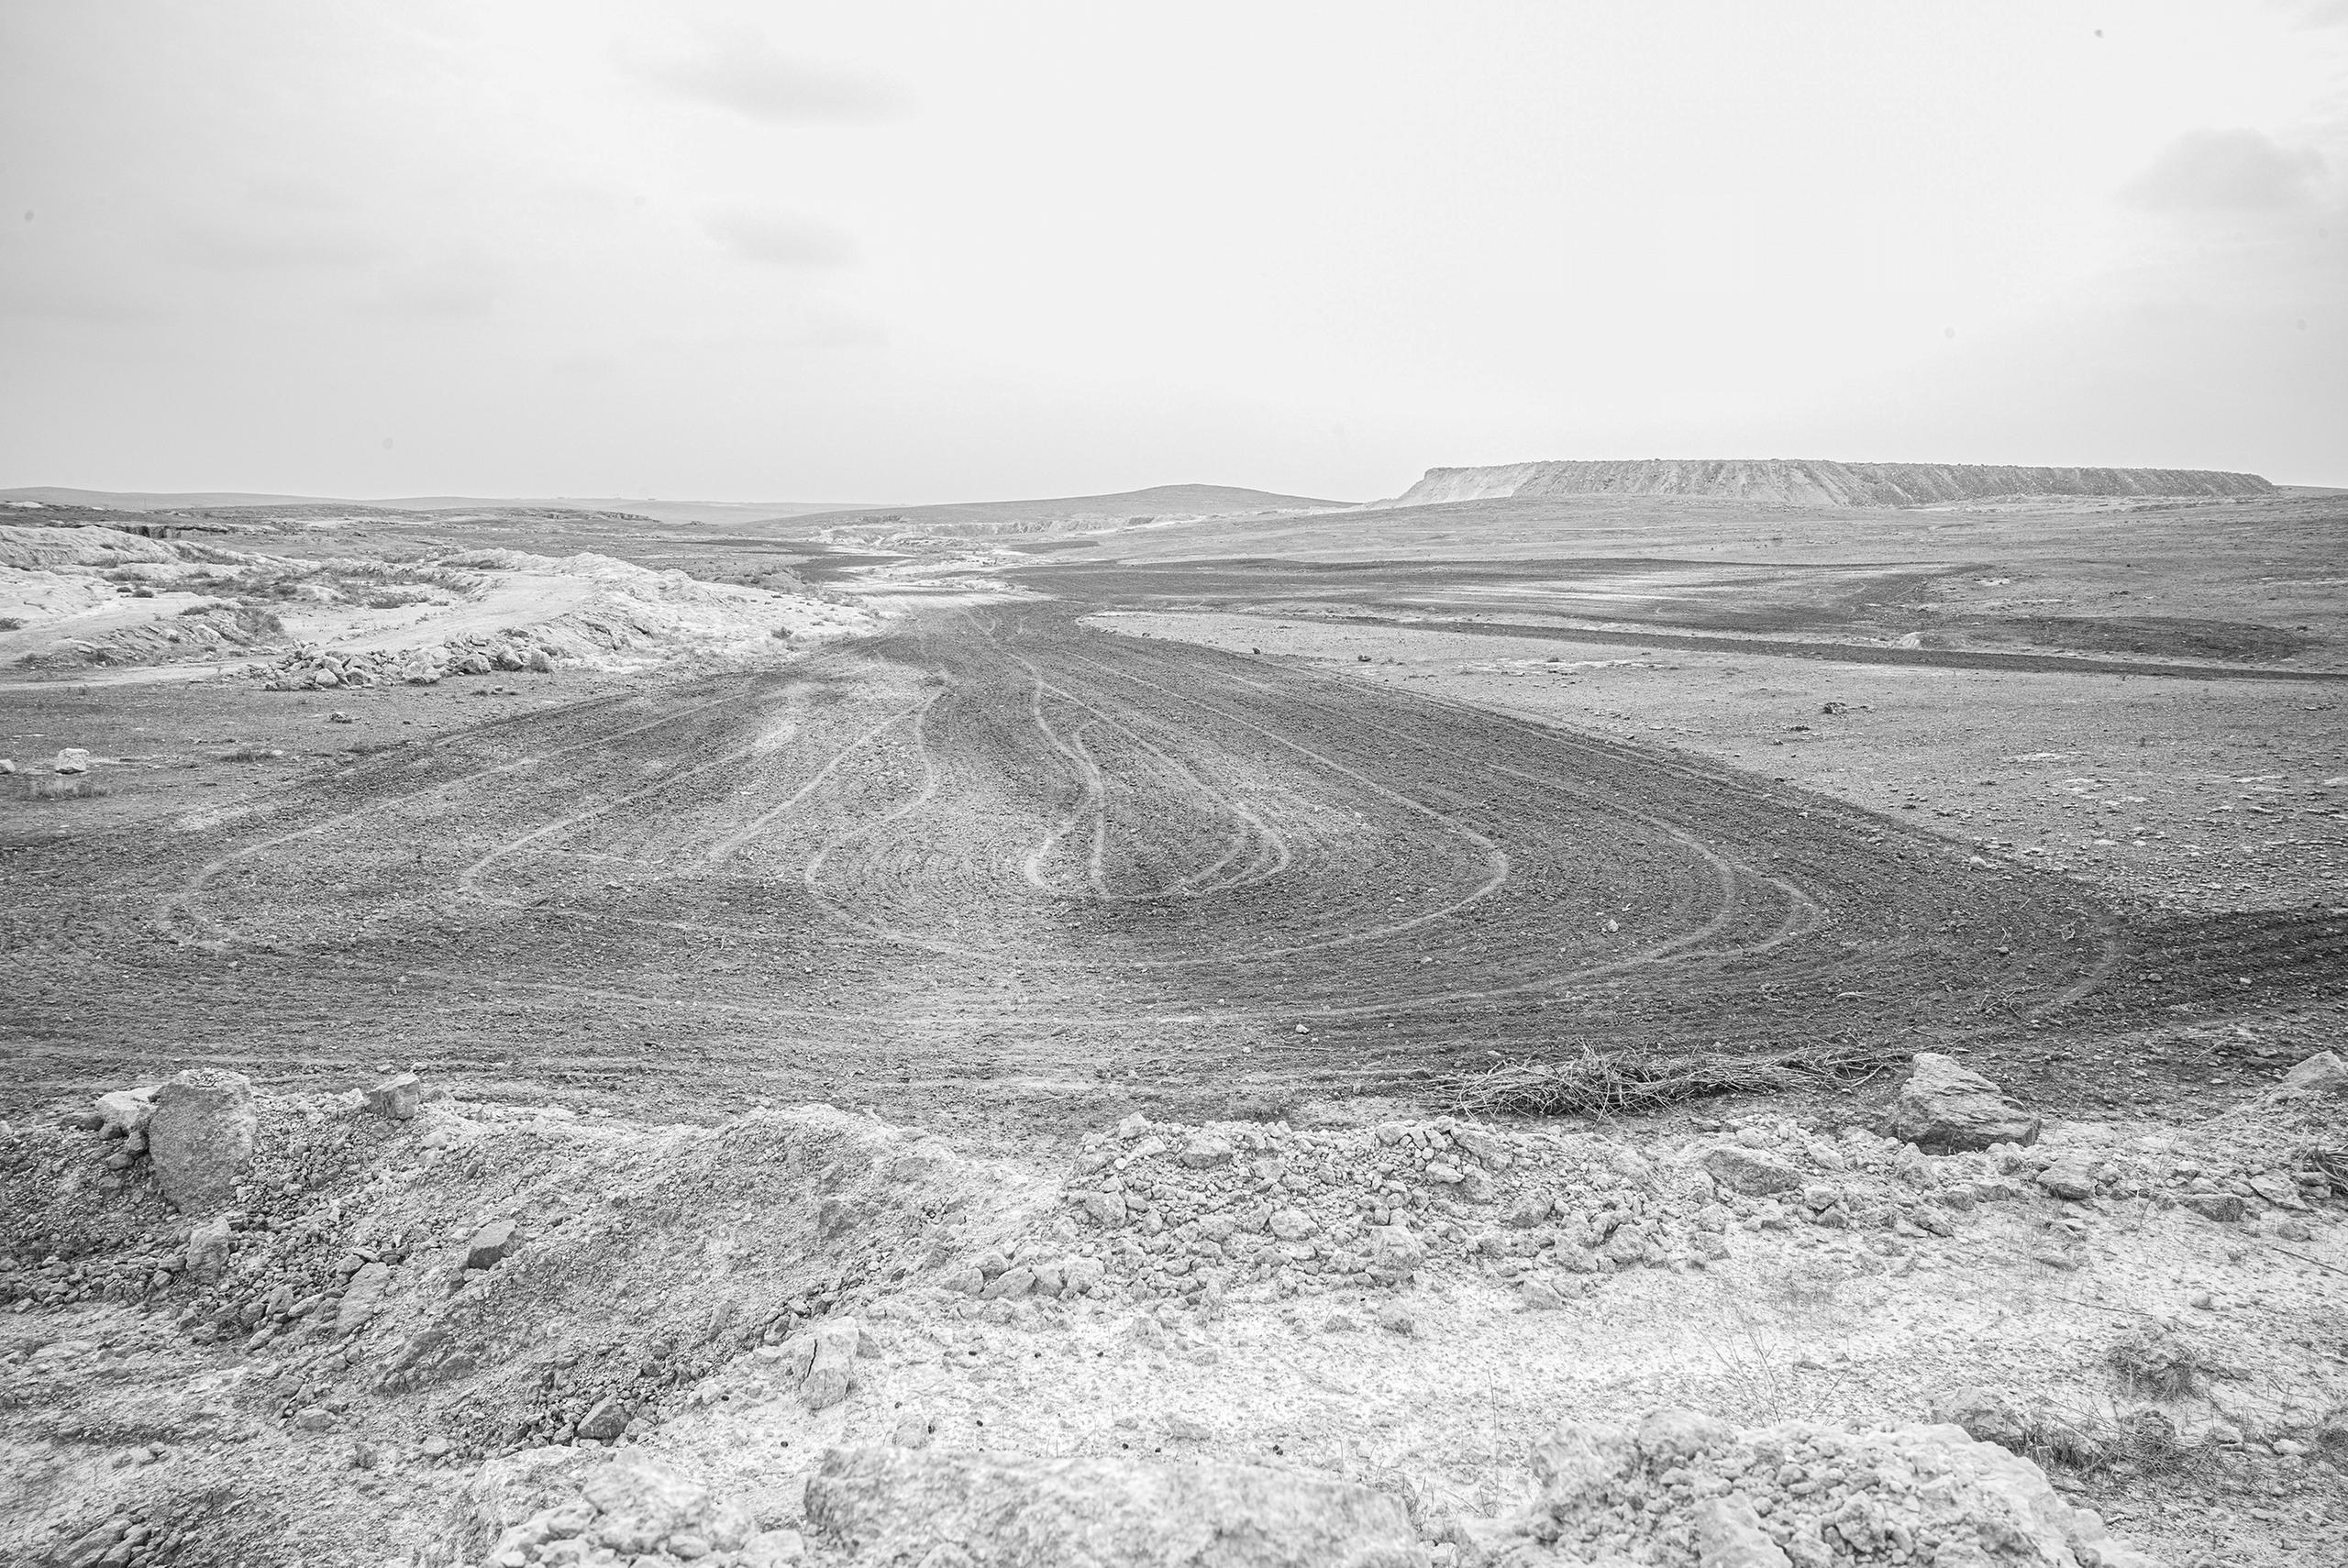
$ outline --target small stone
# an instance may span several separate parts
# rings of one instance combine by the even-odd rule
[[[713,1549],[709,1540],[699,1534],[688,1531],[671,1534],[666,1540],[665,1548],[669,1555],[681,1561],[690,1562],[709,1556]]]
[[[415,1073],[402,1073],[381,1081],[363,1091],[362,1108],[369,1113],[393,1120],[404,1121],[414,1119],[422,1093],[421,1081]]]
[[[855,1360],[862,1337],[861,1324],[853,1318],[829,1320],[813,1331],[813,1353],[807,1374],[801,1386],[800,1395],[804,1407],[813,1412],[844,1401],[855,1384]]]
[[[1176,1413],[1166,1417],[1165,1425],[1168,1435],[1176,1441],[1209,1441],[1214,1437],[1213,1429],[1206,1423],[1185,1414]]]
[[[1273,1234],[1283,1241],[1297,1242],[1313,1233],[1318,1228],[1316,1222],[1301,1210],[1291,1208],[1277,1210],[1269,1217],[1268,1225]]]
[[[760,1532],[752,1538],[743,1550],[740,1560],[743,1568],[788,1568],[803,1561],[805,1554],[804,1540],[797,1530],[785,1529]]]
[[[2298,1093],[2339,1095],[2348,1095],[2348,1064],[2336,1052],[2328,1050],[2309,1056],[2297,1065],[2277,1082],[2277,1088]]]
[[[94,1110],[100,1120],[101,1130],[112,1135],[126,1137],[144,1131],[153,1113],[157,1088],[149,1088],[116,1090],[99,1096],[94,1102]]]
[[[449,1439],[437,1433],[424,1439],[419,1447],[419,1452],[427,1459],[437,1459],[449,1453],[452,1446]]]
[[[86,748],[68,747],[59,750],[52,763],[52,772],[61,775],[74,775],[86,773],[91,766],[91,754]]]
[[[2094,1198],[2096,1184],[2082,1162],[2068,1157],[2057,1161],[2038,1174],[2036,1183],[2043,1190],[2057,1198],[2073,1201],[2082,1201]]]
[[[311,1432],[323,1432],[332,1430],[336,1423],[334,1415],[325,1408],[313,1407],[301,1411],[294,1417],[294,1424],[297,1430]]]
[[[1137,1111],[1129,1115],[1117,1123],[1115,1131],[1118,1139],[1128,1141],[1137,1139],[1146,1134],[1152,1125],[1143,1113]]]
[[[1382,1330],[1405,1337],[1414,1336],[1418,1328],[1412,1313],[1399,1302],[1390,1301],[1381,1307],[1378,1314],[1378,1322]]]
[[[1696,1157],[1696,1163],[1723,1187],[1747,1196],[1767,1196],[1800,1189],[1806,1182],[1803,1174],[1788,1163],[1753,1148],[1738,1144],[1715,1144],[1701,1150]]]
[[[1378,1283],[1390,1285],[1405,1282],[1424,1261],[1428,1253],[1424,1243],[1403,1224],[1369,1227],[1366,1232],[1371,1247],[1369,1273]]]
[[[2189,1193],[2181,1195],[2179,1201],[2182,1206],[2214,1221],[2233,1222],[2242,1220],[2246,1210],[2244,1201],[2239,1195],[2228,1192]]]
[[[934,1433],[933,1423],[928,1418],[909,1413],[899,1420],[892,1432],[891,1441],[894,1446],[908,1449],[925,1449],[929,1446]]]
[[[475,1269],[493,1267],[511,1252],[515,1239],[515,1224],[511,1219],[499,1219],[482,1225],[474,1231],[468,1243],[464,1267]]]
[[[1230,1163],[1236,1153],[1230,1140],[1218,1135],[1202,1132],[1196,1134],[1187,1141],[1177,1155],[1179,1163],[1189,1168],[1204,1169]]]
[[[200,1282],[216,1280],[225,1273],[229,1251],[231,1231],[227,1217],[224,1213],[194,1228],[190,1234],[184,1257],[184,1270]]]
[[[1031,1266],[1018,1265],[1007,1269],[986,1285],[980,1293],[982,1299],[1016,1299],[1030,1294],[1036,1282],[1036,1270]]]
[[[1531,1228],[1545,1222],[1556,1209],[1555,1201],[1547,1193],[1524,1194],[1512,1201],[1501,1216],[1502,1223],[1514,1228]]]
[[[1323,1331],[1334,1333],[1360,1331],[1361,1324],[1343,1312],[1332,1313],[1322,1324]]]
[[[578,1431],[581,1436],[600,1441],[611,1441],[620,1436],[626,1427],[632,1413],[617,1396],[607,1396],[595,1404],[579,1422]]]

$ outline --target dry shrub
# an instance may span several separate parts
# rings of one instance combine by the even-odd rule
[[[2163,1326],[2154,1325],[2128,1331],[2110,1348],[2106,1359],[2123,1386],[2142,1396],[2165,1402],[2188,1397],[2214,1370],[2196,1347]]]
[[[2153,1408],[2134,1410],[2118,1419],[2115,1431],[2117,1452],[2148,1475],[2169,1475],[2199,1467],[2210,1459],[2208,1443],[2187,1441],[2165,1413]]]
[[[1461,1077],[1454,1086],[1453,1106],[1463,1114],[1572,1115],[1645,1110],[1682,1100],[1725,1094],[1777,1091],[1819,1081],[1860,1077],[1907,1060],[1908,1051],[1885,1044],[1831,1043],[1755,1055],[1717,1053],[1678,1055],[1646,1052],[1601,1054],[1585,1044],[1580,1056],[1561,1061],[1519,1060]]]
[[[2014,1451],[2042,1466],[2089,1472],[2106,1467],[2119,1455],[2110,1432],[2094,1418],[2042,1406],[2025,1414]]]

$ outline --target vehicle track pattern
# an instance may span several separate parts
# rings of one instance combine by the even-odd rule
[[[435,748],[401,748],[316,778],[249,822],[188,831],[118,873],[121,891],[144,890],[161,934],[107,951],[115,1005],[98,1029],[39,987],[0,1017],[57,1056],[123,1055],[168,1028],[205,1058],[260,1066],[496,1048],[581,1078],[647,1072],[822,1088],[880,1077],[985,1100],[1007,1082],[1245,1069],[1304,1086],[1395,1087],[1502,1055],[1642,1048],[1768,1050],[1828,1039],[1907,1041],[2019,1030],[2047,1010],[2088,1008],[2129,974],[2116,920],[2085,888],[1982,867],[1963,847],[1868,812],[1703,761],[1277,663],[1082,625],[1091,605],[1047,601],[924,612],[896,632],[774,669],[711,677],[482,725]],[[2294,949],[2300,967],[2341,955]]]

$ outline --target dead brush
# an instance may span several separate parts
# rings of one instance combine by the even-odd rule
[[[2126,1331],[2107,1353],[2106,1359],[2122,1386],[2140,1396],[2164,1402],[2172,1402],[2190,1396],[2218,1371],[2193,1344],[2163,1327],[2155,1325]]]
[[[2149,1477],[2176,1475],[2206,1468],[2212,1459],[2211,1447],[2206,1441],[2187,1441],[2166,1413],[2146,1408],[2127,1413],[2115,1422],[2113,1445],[2118,1456]]]
[[[1860,1077],[1907,1060],[1910,1052],[1890,1045],[1848,1043],[1800,1047],[1766,1055],[1629,1053],[1601,1054],[1585,1043],[1578,1057],[1558,1060],[1520,1059],[1462,1077],[1453,1084],[1452,1107],[1464,1115],[1592,1115],[1649,1110],[1684,1100],[1728,1094],[1778,1091],[1813,1083]]]
[[[2078,1415],[2049,1407],[2041,1407],[2029,1411],[2022,1419],[2013,1450],[2043,1467],[2056,1466],[2077,1472],[2092,1472],[2107,1468],[2119,1455],[2120,1445],[2114,1442],[2110,1432],[2092,1416]]]

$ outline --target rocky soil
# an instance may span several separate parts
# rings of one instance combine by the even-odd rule
[[[2308,1562],[2348,1529],[2348,1066],[2320,1054],[2251,1103],[2190,1127],[2046,1120],[1954,1060],[1923,1056],[1893,1090],[1824,1121],[1734,1102],[1689,1127],[1414,1120],[1158,1124],[1140,1116],[1010,1156],[829,1107],[714,1106],[709,1125],[648,1125],[558,1105],[480,1102],[397,1072],[331,1095],[256,1095],[236,1074],[199,1067],[0,1130],[0,1560],[51,1564],[1061,1563],[2210,1564]]]

